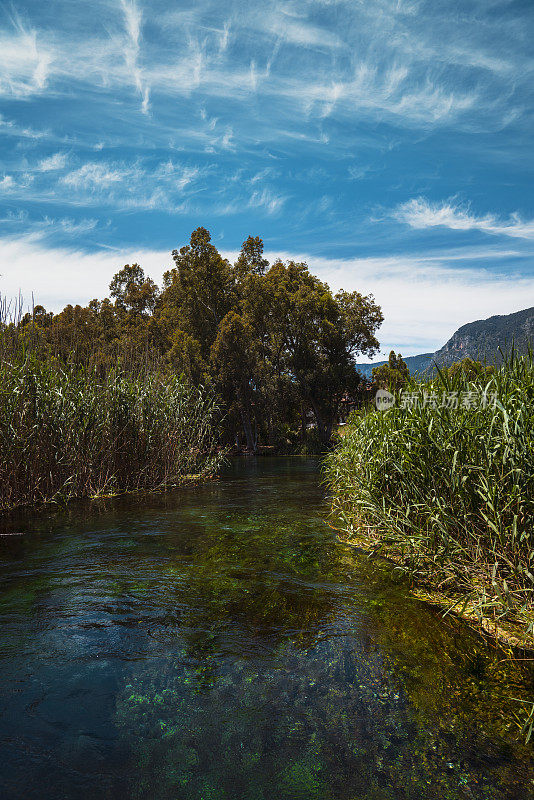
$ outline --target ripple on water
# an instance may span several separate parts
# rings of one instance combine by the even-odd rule
[[[232,463],[217,482],[176,492],[69,506],[67,511],[27,516],[19,523],[32,533],[0,545],[0,739],[1,753],[0,796],[7,799],[106,798],[269,800],[369,800],[467,798],[506,800],[534,797],[531,753],[518,736],[516,699],[532,693],[533,673],[502,662],[501,655],[462,625],[416,603],[386,569],[353,555],[324,522],[328,511],[314,461],[303,459],[260,459]]]

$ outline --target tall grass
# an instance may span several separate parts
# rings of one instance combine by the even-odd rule
[[[528,644],[534,643],[534,365],[532,353],[518,358],[513,352],[498,372],[480,382],[471,380],[461,373],[454,376],[440,374],[428,384],[411,383],[405,391],[427,399],[404,409],[399,402],[388,412],[373,410],[355,416],[339,446],[326,458],[326,474],[332,489],[334,508],[344,526],[356,540],[378,553],[391,556],[416,580],[465,600],[463,604],[482,619],[518,626]],[[459,408],[441,407],[442,393],[458,393]]]
[[[56,357],[36,343],[30,329],[23,330],[15,323],[4,320],[0,327],[0,510],[35,502],[91,496],[138,489],[152,489],[177,484],[190,474],[205,476],[215,469],[220,458],[214,443],[214,401],[203,392],[160,370],[156,362],[123,365],[119,360],[106,370],[95,363],[82,364]]]

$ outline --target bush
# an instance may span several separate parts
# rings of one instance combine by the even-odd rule
[[[65,362],[30,343],[12,327],[4,326],[0,331],[0,510],[36,502],[112,493],[137,489],[152,489],[177,484],[189,475],[207,475],[215,469],[220,455],[215,451],[213,426],[214,402],[200,389],[195,389],[174,376],[165,375],[154,365],[126,369],[119,364],[103,371],[101,367]]]
[[[532,643],[534,615],[533,593],[534,585],[534,366],[532,353],[520,358],[512,354],[500,370],[473,378],[464,371],[439,373],[429,384],[410,382],[405,392],[427,396],[426,404],[404,404],[401,397],[389,412],[376,411],[353,416],[345,436],[326,460],[326,473],[333,492],[333,505],[345,529],[373,551],[391,556],[414,578],[467,599],[471,610],[484,617],[520,623]],[[451,399],[455,392],[460,399],[459,408],[440,405],[444,393]]]

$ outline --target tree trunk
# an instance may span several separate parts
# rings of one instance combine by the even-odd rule
[[[316,404],[312,398],[310,398],[310,402],[316,421],[318,435],[321,442],[325,447],[329,447],[331,442],[331,436],[333,424],[332,420],[325,421],[322,416]]]
[[[244,431],[247,443],[247,448],[249,452],[256,453],[257,449],[257,442],[256,442],[253,434],[252,427],[248,410],[241,408],[241,415],[243,426]]]
[[[303,404],[301,407],[301,428],[300,437],[302,442],[305,442],[307,437],[307,424],[306,409]]]

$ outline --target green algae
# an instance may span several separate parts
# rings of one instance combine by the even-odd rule
[[[4,566],[4,607],[2,644],[9,657],[0,662],[0,674],[13,710],[5,717],[6,769],[13,784],[0,785],[4,797],[75,798],[86,796],[115,800],[375,800],[515,800],[534,797],[532,754],[515,722],[519,700],[531,697],[534,675],[528,664],[505,662],[501,653],[457,620],[447,619],[414,599],[392,569],[357,556],[326,523],[328,504],[319,486],[315,464],[305,460],[269,459],[231,465],[218,483],[136,501],[123,496],[76,522],[72,509]],[[41,735],[54,760],[11,756],[7,742]],[[7,643],[23,643],[19,662]],[[52,698],[42,715],[37,704]],[[80,778],[87,758],[88,780]],[[98,777],[90,769],[91,758],[98,767]]]

